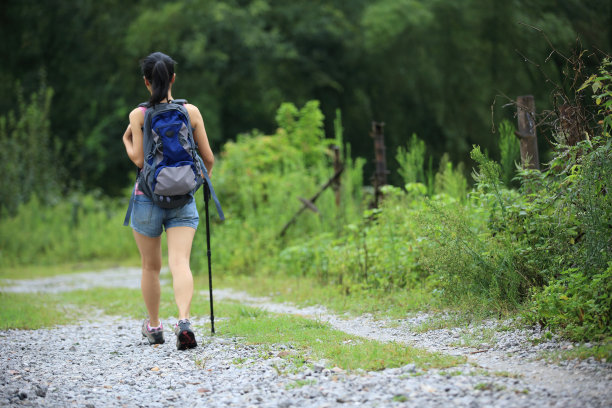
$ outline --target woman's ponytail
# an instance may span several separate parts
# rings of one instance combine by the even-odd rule
[[[149,104],[154,105],[159,103],[168,96],[168,92],[172,78],[174,74],[174,66],[176,63],[172,58],[160,52],[155,52],[144,58],[141,62],[142,73],[149,82],[151,84],[152,92]]]

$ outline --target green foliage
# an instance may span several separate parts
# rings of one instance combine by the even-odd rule
[[[63,141],[65,162],[61,163],[83,189],[100,188],[107,194],[118,196],[133,179],[133,165],[126,159],[120,137],[127,124],[127,113],[138,103],[148,98],[138,67],[138,60],[153,51],[164,51],[178,60],[174,97],[187,98],[201,109],[215,153],[223,143],[250,129],[261,129],[264,134],[273,134],[275,109],[286,100],[300,105],[311,99],[320,99],[322,114],[331,119],[336,109],[343,110],[346,141],[353,145],[355,156],[369,157],[371,144],[367,133],[372,119],[385,118],[389,152],[405,144],[410,131],[425,137],[435,159],[450,151],[453,162],[465,161],[473,142],[493,152],[497,141],[489,136],[490,114],[488,108],[500,89],[512,98],[522,89],[534,94],[538,109],[551,109],[549,82],[560,82],[564,65],[561,58],[545,58],[550,52],[550,44],[535,30],[515,22],[523,22],[543,30],[553,45],[566,55],[578,37],[585,48],[610,53],[610,5],[608,0],[565,0],[562,7],[552,0],[510,2],[481,0],[448,1],[400,0],[365,0],[339,1],[206,0],[144,1],[98,0],[60,1],[4,0],[0,28],[0,37],[4,39],[0,75],[0,115],[6,115],[14,103],[14,83],[24,84],[26,96],[37,90],[40,68],[46,71],[50,86],[58,93],[50,112],[52,139]],[[507,115],[497,103],[492,111],[496,119]],[[518,55],[516,51],[540,65],[538,70]],[[586,69],[592,71],[596,58],[587,60]]]
[[[463,163],[459,163],[455,169],[452,163],[449,159],[449,155],[445,153],[441,158],[439,171],[434,178],[434,191],[438,194],[443,193],[455,198],[463,203],[467,199],[468,184],[464,174],[464,167]]]
[[[578,268],[571,268],[563,271],[558,279],[553,280],[541,291],[535,291],[532,303],[527,315],[531,320],[540,322],[561,330],[566,336],[575,340],[602,340],[609,336],[612,323],[612,261],[607,268],[598,273],[592,274]]]
[[[512,257],[512,249],[505,240],[495,238],[487,227],[488,208],[481,206],[481,202],[472,196],[466,205],[447,200],[428,200],[428,210],[421,212],[415,222],[422,227],[423,244],[421,252],[423,268],[430,273],[432,281],[441,291],[441,295],[452,304],[477,304],[478,309],[500,312],[515,308],[525,296],[527,284],[524,279],[514,268]]]
[[[4,267],[37,264],[54,264],[78,261],[85,261],[110,259],[119,260],[134,257],[135,246],[130,229],[121,225],[125,214],[126,202],[106,198],[98,194],[80,195],[76,194],[54,204],[44,204],[34,195],[27,204],[20,205],[14,217],[3,217],[0,221],[0,266]]]
[[[590,86],[593,92],[593,98],[598,108],[598,114],[602,117],[601,124],[603,129],[602,134],[605,138],[611,136],[610,132],[612,128],[612,62],[609,58],[605,58],[602,63],[599,69],[599,75],[595,74],[589,77],[578,90],[579,92]]]
[[[562,169],[556,182],[550,183],[542,195],[542,189],[532,195],[548,197],[543,212],[535,217],[536,225],[546,225],[548,234],[540,236],[537,240],[544,251],[531,255],[543,272],[546,285],[541,292],[535,290],[531,307],[530,319],[544,322],[562,331],[571,338],[580,339],[609,336],[610,331],[612,272],[610,265],[612,250],[612,238],[610,231],[612,224],[612,203],[609,197],[609,190],[612,183],[612,147],[609,139],[598,138],[587,140],[562,150],[552,163],[552,168]]]
[[[397,152],[395,157],[399,165],[398,172],[405,183],[425,182],[424,164],[425,162],[425,143],[417,137],[417,135],[413,133],[409,141],[407,148],[401,147],[403,146],[398,147]]]
[[[284,237],[279,237],[283,227],[302,206],[299,197],[311,198],[334,173],[331,159],[333,155],[328,148],[333,139],[324,138],[323,117],[316,101],[310,101],[300,109],[291,104],[282,104],[276,115],[279,127],[274,135],[263,135],[255,131],[251,135],[240,135],[236,141],[226,144],[214,173],[215,186],[223,200],[227,221],[217,228],[213,228],[214,241],[224,243],[214,251],[215,262],[220,264],[229,272],[250,274],[276,270],[278,261],[277,255],[284,246],[291,247],[294,242],[302,242],[307,238],[321,234],[335,235],[343,223],[354,218],[361,212],[362,160],[352,160],[348,155],[343,158],[345,168],[340,189],[340,206],[336,206],[334,191],[330,188],[321,194],[315,203],[319,214],[308,211],[300,215]],[[206,260],[202,253],[194,251],[194,270],[204,270]],[[336,123],[337,130],[342,126],[338,117]],[[201,228],[197,235],[201,237],[205,230]],[[350,145],[345,147],[350,154]],[[341,140],[338,133],[335,140]]]
[[[58,198],[63,183],[63,173],[61,165],[56,158],[62,154],[57,145],[54,145],[50,135],[49,113],[53,91],[43,84],[39,90],[31,95],[29,102],[26,102],[21,92],[17,93],[16,104],[16,111],[9,111],[7,115],[0,116],[0,172],[2,176],[2,193],[0,197],[0,214],[7,215],[14,215],[19,205],[25,203],[34,195],[43,198],[48,203]]]
[[[507,120],[503,120],[499,126],[499,137],[500,163],[502,170],[502,179],[505,185],[509,187],[516,171],[516,162],[520,157],[520,143],[518,139],[515,135],[515,127]]]
[[[424,26],[428,26],[435,17],[431,9],[423,1],[413,0],[381,0],[373,3],[368,7],[364,11],[361,23],[365,31],[365,37],[366,47],[375,52],[383,51],[391,46],[394,40],[400,35],[408,30],[415,31]]]

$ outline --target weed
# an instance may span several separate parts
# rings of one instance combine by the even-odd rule
[[[238,357],[233,359],[232,362],[235,365],[240,366],[246,362],[247,360],[246,358]]]
[[[463,375],[463,372],[458,370],[454,370],[456,371],[449,371],[451,372],[443,371],[438,372],[439,375],[442,376],[456,376]]]
[[[506,386],[492,383],[485,382],[487,383],[479,383],[474,386],[475,391],[476,390],[483,391],[502,391],[506,389]]]
[[[194,358],[194,362],[197,368],[204,369],[206,365],[207,358],[203,356],[195,355]]]
[[[612,339],[607,339],[605,342],[597,344],[581,345],[568,350],[550,351],[542,352],[538,358],[557,363],[561,361],[578,359],[579,360],[586,360],[590,358],[600,361],[612,361]]]
[[[509,371],[496,371],[491,374],[498,377],[510,378],[514,378],[516,379],[523,378],[523,376],[522,374],[507,372]]]
[[[318,382],[317,381],[313,379],[300,379],[286,385],[284,389],[289,390],[303,387],[304,386],[314,385]]]
[[[399,395],[395,395],[392,400],[395,402],[404,402],[408,401],[408,397],[402,394],[397,394]]]

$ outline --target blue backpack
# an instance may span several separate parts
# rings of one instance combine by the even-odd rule
[[[158,206],[162,208],[176,208],[184,205],[190,201],[199,187],[206,183],[221,220],[224,220],[224,215],[203,162],[198,153],[188,113],[185,107],[186,100],[175,100],[168,103],[158,104],[151,106],[146,103],[138,105],[146,108],[144,120],[143,135],[144,164],[138,175],[138,188]],[[134,193],[133,192],[124,224],[128,226],[134,200]]]

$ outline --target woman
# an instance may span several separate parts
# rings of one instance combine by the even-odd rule
[[[141,289],[149,317],[143,322],[142,333],[148,340],[150,344],[164,343],[163,328],[159,315],[160,296],[161,236],[164,227],[167,235],[168,253],[168,263],[172,275],[175,300],[178,308],[179,320],[174,328],[178,350],[197,347],[197,343],[189,320],[191,299],[193,294],[193,279],[190,267],[190,255],[194,236],[198,225],[199,218],[194,198],[182,207],[171,209],[164,209],[157,206],[139,190],[136,183],[134,202],[130,223],[141,257],[142,265]],[[141,60],[141,66],[145,85],[151,94],[149,105],[162,104],[174,100],[171,93],[176,77],[174,70],[175,61],[163,53],[156,52]],[[130,124],[122,137],[128,156],[136,166],[141,169],[144,162],[143,139],[144,107],[138,107],[129,114]],[[193,130],[193,136],[209,175],[212,175],[214,159],[207,137],[202,117],[197,107],[190,104],[185,104]]]

